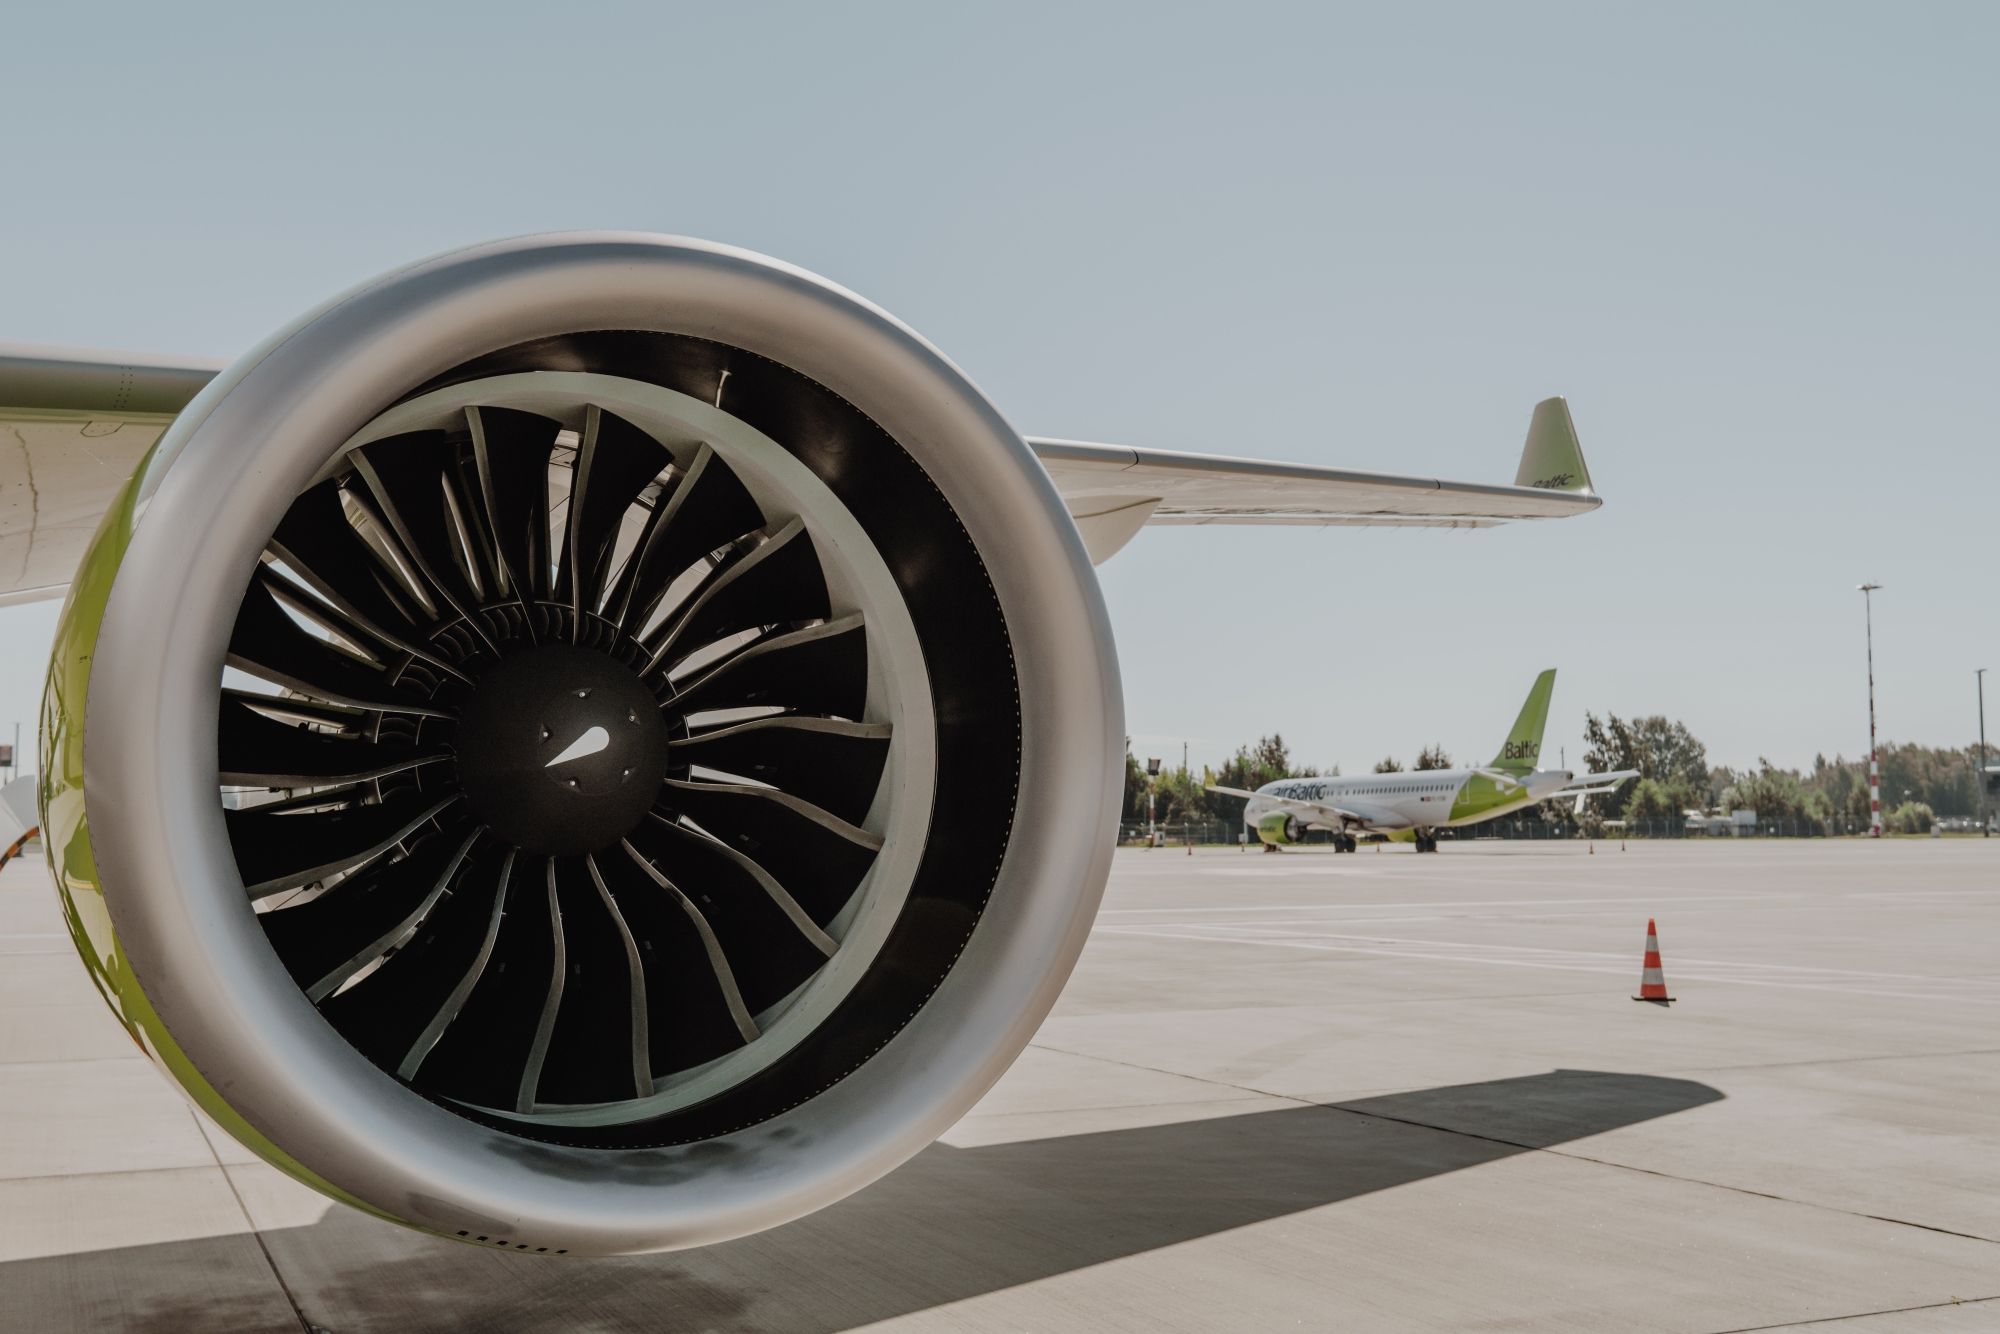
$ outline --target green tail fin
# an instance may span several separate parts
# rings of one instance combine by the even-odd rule
[[[1537,677],[1499,754],[1492,763],[1492,768],[1511,773],[1527,773],[1536,769],[1555,677],[1557,669],[1548,669]]]

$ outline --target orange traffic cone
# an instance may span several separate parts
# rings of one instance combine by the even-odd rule
[[[1664,978],[1655,923],[1649,918],[1642,970],[1641,993],[1631,998],[1636,1001],[1644,1001],[1664,1005],[1671,1004],[1674,999],[1668,993]]]

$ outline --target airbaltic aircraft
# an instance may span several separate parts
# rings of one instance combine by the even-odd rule
[[[1299,841],[1308,827],[1334,830],[1336,852],[1355,852],[1358,831],[1407,836],[1421,853],[1437,851],[1436,828],[1476,824],[1555,797],[1582,797],[1612,790],[1638,773],[1630,770],[1578,776],[1567,770],[1536,770],[1555,673],[1551,668],[1538,676],[1498,756],[1485,768],[1378,774],[1352,778],[1301,778],[1277,780],[1251,792],[1211,784],[1210,792],[1248,798],[1243,820],[1268,848]]]
[[[1107,615],[1093,569],[1148,523],[1482,526],[1580,514],[1599,505],[1562,400],[1537,406],[1514,485],[1485,485],[1024,437],[950,360],[880,308],[803,270],[729,246],[636,233],[582,233],[485,244],[404,268],[327,303],[230,364],[25,347],[0,351],[0,599],[66,596],[43,703],[41,827],[75,947],[128,1034],[218,1123],[264,1159],[337,1200],[442,1237],[513,1252],[607,1254],[701,1245],[776,1225],[852,1193],[906,1160],[967,1111],[1025,1047],[1078,959],[1108,874],[1124,770],[1122,698]]]

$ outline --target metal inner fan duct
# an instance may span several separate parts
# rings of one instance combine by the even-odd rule
[[[356,437],[285,514],[245,595],[228,648],[218,746],[230,844],[270,945],[307,998],[352,1047],[416,1092],[467,1115],[574,1142],[667,1117],[759,1080],[830,1020],[890,944],[925,842],[936,777],[936,742],[923,649],[891,573],[841,500],[784,446],[728,409],[654,384],[603,375],[543,372],[470,376],[394,407]]]

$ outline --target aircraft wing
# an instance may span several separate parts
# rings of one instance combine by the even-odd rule
[[[1600,773],[1589,773],[1575,776],[1570,783],[1558,791],[1556,795],[1567,796],[1590,795],[1614,791],[1625,782],[1639,776],[1639,770],[1625,770]]]
[[[1028,439],[1067,504],[1095,564],[1110,558],[1145,524],[1275,524],[1366,526],[1484,527],[1514,520],[1567,517],[1599,507],[1565,401],[1551,397],[1536,407],[1514,485],[1493,485],[1045,438]],[[227,362],[59,347],[0,344],[0,605],[61,596],[104,511],[144,454],[177,414]]]
[[[1577,775],[1571,783],[1556,793],[1554,797],[1569,797],[1574,799],[1574,809],[1579,815],[1583,812],[1586,796],[1613,793],[1625,782],[1640,775],[1636,769]]]
[[[1206,791],[1247,799],[1255,798],[1310,822],[1338,828],[1354,825],[1373,829],[1392,830],[1410,827],[1409,820],[1386,809],[1358,803],[1341,805],[1282,797],[1211,784]]]
[[[18,776],[0,787],[0,847],[11,845],[29,831],[39,826],[40,818],[37,806],[37,778],[32,773]]]
[[[1569,517],[1599,507],[1565,399],[1557,396],[1536,405],[1513,486],[1352,471],[1319,466],[1032,437],[1028,441],[1050,473],[1083,534],[1093,562],[1102,564],[1146,524],[1260,524],[1477,528],[1518,520]]]
[[[227,363],[77,349],[0,344],[0,606],[62,596],[101,518],[142,457],[181,409]]]

